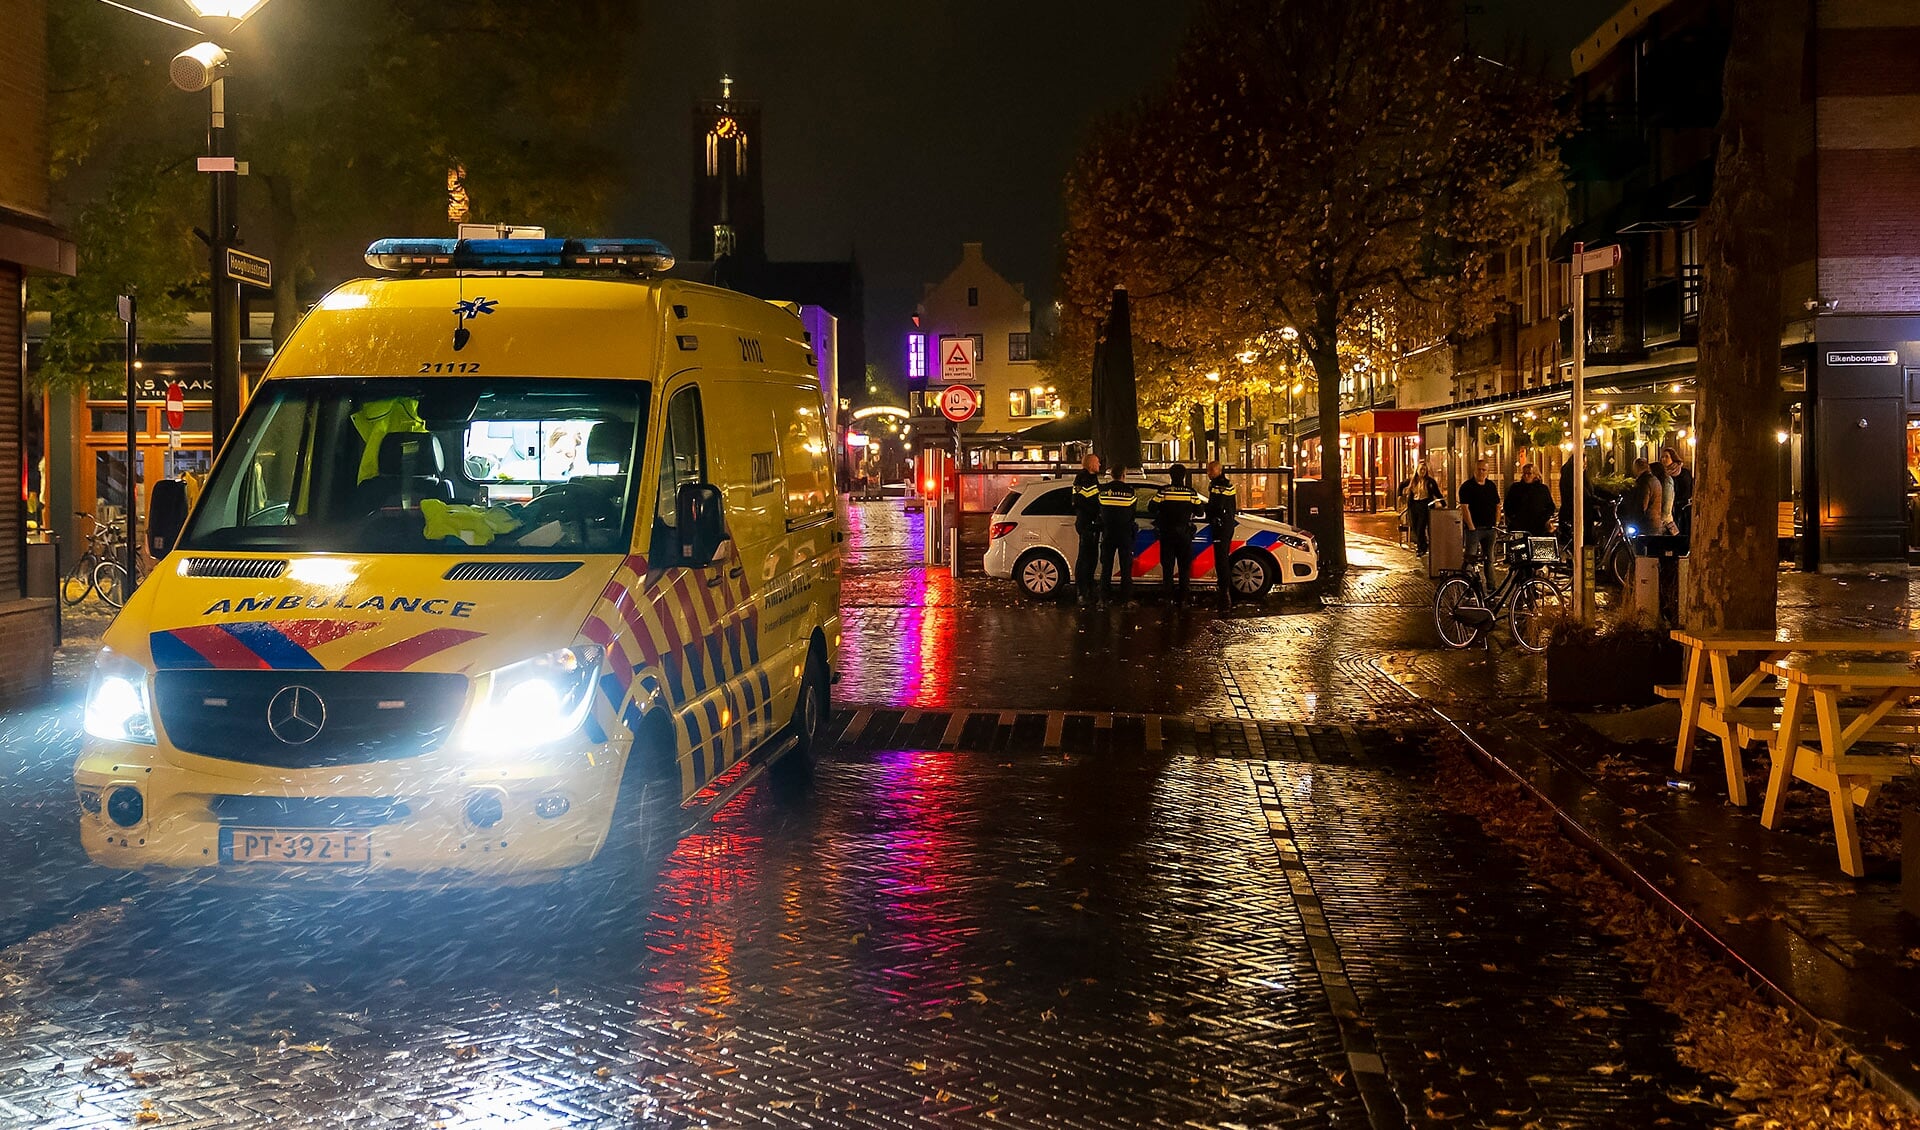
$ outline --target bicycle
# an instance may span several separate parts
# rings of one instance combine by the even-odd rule
[[[1496,533],[1506,548],[1509,570],[1490,594],[1479,567],[1479,556],[1463,562],[1462,569],[1447,571],[1434,596],[1435,623],[1443,643],[1450,649],[1461,650],[1481,641],[1494,629],[1504,611],[1513,640],[1525,651],[1539,653],[1547,647],[1553,622],[1565,613],[1565,596],[1558,585],[1535,571],[1549,569],[1560,560],[1557,538],[1510,534],[1502,529]]]
[[[75,517],[84,519],[90,524],[85,536],[83,551],[62,580],[61,595],[67,605],[78,605],[98,591],[98,573],[102,565],[112,562],[116,554],[124,555],[124,536],[119,526],[102,524],[92,513],[75,511]]]
[[[95,588],[104,602],[114,609],[121,609],[130,590],[126,583],[127,573],[123,558],[111,557],[100,562],[95,568],[92,580]],[[135,588],[146,579],[150,571],[144,558],[137,557]]]

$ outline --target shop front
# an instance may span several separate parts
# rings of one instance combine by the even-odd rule
[[[167,429],[164,409],[168,381],[142,375],[136,382],[136,454],[131,477],[144,514],[152,483],[190,473],[204,474],[210,469],[213,455],[210,377],[180,379],[186,398],[181,428],[177,432]],[[125,514],[128,482],[126,401],[89,398],[85,404],[75,476],[77,506],[107,523],[118,523]]]

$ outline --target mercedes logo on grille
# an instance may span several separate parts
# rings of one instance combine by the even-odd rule
[[[316,738],[324,727],[326,719],[325,703],[315,691],[302,685],[291,685],[282,688],[270,700],[267,707],[267,725],[271,733],[285,745],[302,745]]]

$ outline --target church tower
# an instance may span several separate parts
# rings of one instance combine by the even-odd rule
[[[766,258],[761,168],[760,103],[733,97],[733,79],[722,76],[720,99],[697,99],[693,108],[693,182],[691,228],[687,258],[696,261],[715,261],[727,256],[736,261],[762,262]]]

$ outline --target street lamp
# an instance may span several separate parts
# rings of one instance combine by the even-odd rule
[[[211,176],[208,238],[210,295],[210,333],[213,434],[216,449],[235,426],[240,411],[242,375],[240,356],[240,282],[228,274],[228,251],[237,241],[236,181],[240,166],[232,153],[227,132],[223,73],[229,60],[226,50],[207,40],[176,54],[168,71],[175,86],[186,93],[209,91],[208,154],[199,160],[198,168]],[[220,25],[229,34],[260,9],[267,0],[186,0],[188,6],[204,24]]]
[[[1206,373],[1206,379],[1215,386],[1212,394],[1213,420],[1211,458],[1220,459],[1223,446],[1221,431],[1220,406],[1217,387],[1221,377],[1220,372],[1216,370]]]
[[[1295,433],[1295,396],[1304,391],[1304,382],[1295,381],[1289,384],[1287,390],[1288,397],[1287,464],[1290,468],[1294,466],[1297,456]]]

